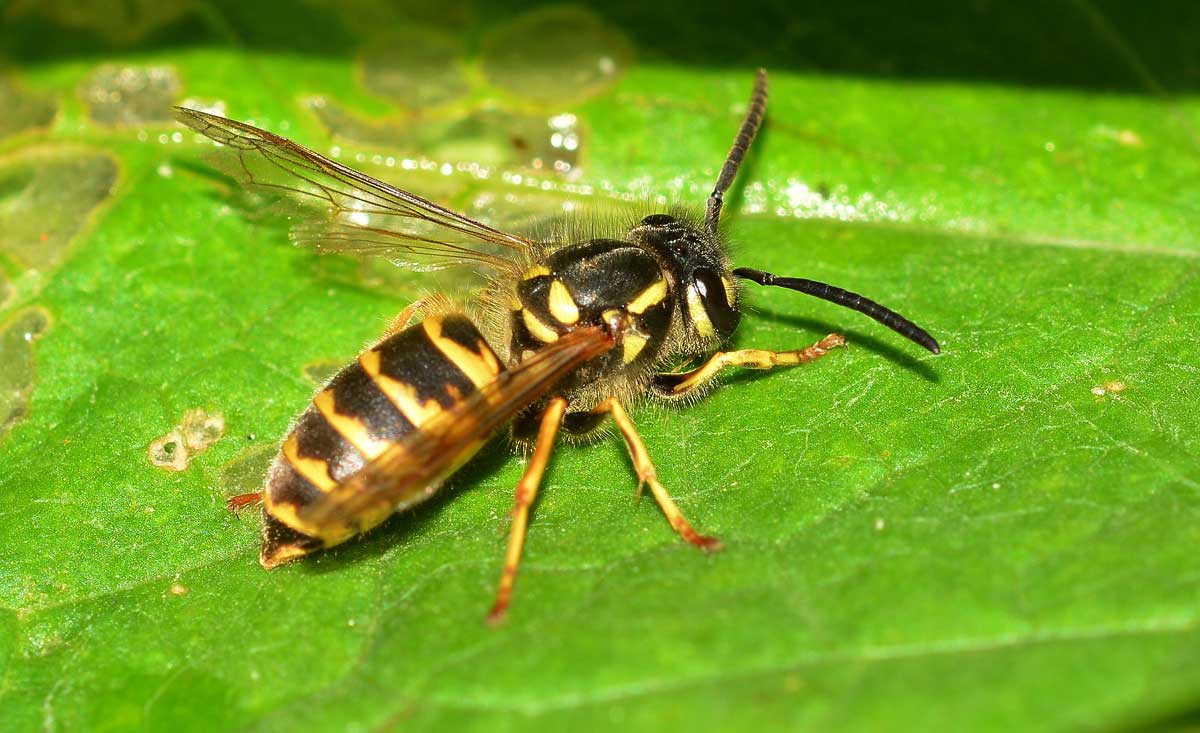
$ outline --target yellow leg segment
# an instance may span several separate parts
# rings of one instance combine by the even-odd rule
[[[716,538],[700,535],[688,521],[658,479],[656,470],[633,422],[618,400],[613,396],[594,409],[595,413],[608,413],[624,437],[633,465],[639,480],[638,492],[640,494],[644,486],[648,486],[670,524],[681,537],[692,545],[707,551],[716,551],[722,549],[722,544]]]
[[[812,346],[802,349],[778,352],[756,349],[749,349],[727,352],[718,352],[700,367],[692,371],[678,374],[659,374],[654,377],[654,388],[667,397],[679,397],[712,381],[726,367],[738,367],[758,369],[768,369],[780,366],[791,366],[815,361],[833,349],[845,345],[845,339],[839,334],[830,334]]]
[[[432,293],[412,303],[403,309],[390,323],[380,339],[384,340],[409,327],[419,314],[423,319],[433,315],[445,313],[455,310],[451,301],[447,296],[439,293]]]
[[[386,339],[405,329],[412,321],[416,316],[418,312],[426,313],[426,305],[424,299],[413,302],[403,309],[389,324],[380,340]]]
[[[530,509],[535,499],[567,406],[566,398],[556,397],[550,401],[542,417],[533,453],[523,475],[517,484],[509,542],[495,600],[488,617],[488,623],[495,624],[503,620],[509,605],[523,548]]]

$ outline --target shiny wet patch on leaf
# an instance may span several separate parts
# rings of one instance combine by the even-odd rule
[[[50,316],[45,310],[35,307],[24,310],[0,327],[0,437],[4,437],[14,424],[28,414],[28,401],[34,386],[35,376],[35,353],[34,344],[44,333],[50,325]]]
[[[118,178],[119,169],[115,160],[106,153],[68,149],[40,149],[0,161],[0,252],[8,255],[20,265],[39,270],[53,266],[61,260],[72,239],[84,226],[93,209],[108,198]]]

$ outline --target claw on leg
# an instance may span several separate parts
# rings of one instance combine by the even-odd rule
[[[789,366],[812,362],[824,356],[831,350],[845,345],[845,339],[840,335],[835,333],[806,348],[780,352],[757,349],[749,349],[727,352],[717,352],[698,368],[689,372],[674,374],[657,374],[651,382],[651,388],[665,398],[677,398],[708,384],[726,367],[739,367],[757,369],[769,369],[780,366]]]
[[[625,440],[633,464],[639,480],[638,495],[642,493],[643,487],[648,486],[671,526],[684,540],[701,549],[708,551],[716,551],[722,549],[722,543],[715,538],[702,535],[695,530],[658,479],[656,470],[634,424],[620,402],[615,398],[610,398],[596,408],[595,412],[607,412],[613,419]]]

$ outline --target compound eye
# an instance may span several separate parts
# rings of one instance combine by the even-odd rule
[[[677,220],[672,216],[665,214],[654,214],[644,218],[641,224],[654,227],[665,227],[674,224]]]
[[[698,304],[703,308],[703,313],[698,313],[696,308],[688,307],[693,319],[699,328],[705,319],[720,338],[726,338],[733,333],[740,321],[740,313],[729,301],[727,291],[720,275],[712,269],[701,267],[692,272],[693,283],[692,287],[697,296]]]

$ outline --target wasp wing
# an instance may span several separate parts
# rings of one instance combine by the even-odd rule
[[[574,368],[612,348],[615,338],[597,326],[570,331],[449,409],[440,413],[342,482],[318,501],[298,510],[307,532],[314,532],[320,536],[346,536],[360,532],[375,524],[386,514],[415,504],[427,498],[455,471],[474,455],[495,430],[549,392],[562,377]]]
[[[292,241],[321,251],[384,257],[412,269],[432,269],[459,264],[483,265],[495,269],[517,269],[538,245],[537,241],[500,231],[334,161],[287,139],[251,125],[193,109],[175,107],[177,120],[234,152],[231,173],[247,185],[265,192],[280,194],[302,214],[292,231]]]

